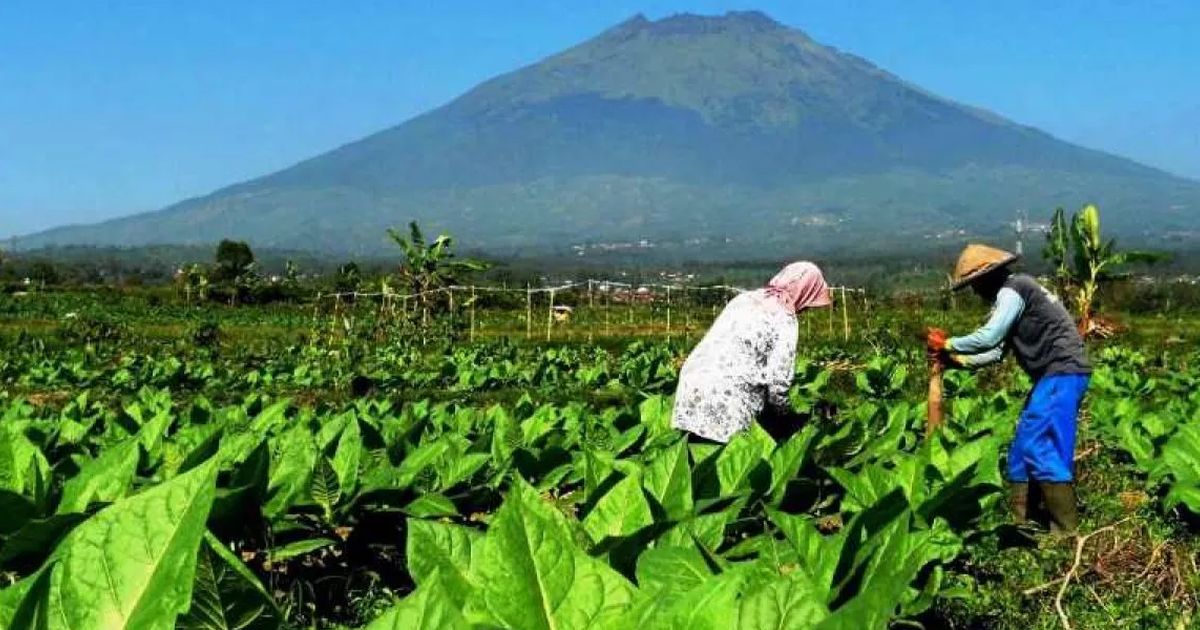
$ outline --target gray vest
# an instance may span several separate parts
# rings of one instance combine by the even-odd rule
[[[1021,367],[1036,381],[1045,375],[1060,374],[1091,374],[1091,365],[1087,358],[1083,340],[1072,317],[1058,298],[1043,287],[1033,278],[1024,274],[1015,274],[1006,281],[1005,287],[1017,292],[1025,303],[1023,314],[1009,332],[1008,344]]]

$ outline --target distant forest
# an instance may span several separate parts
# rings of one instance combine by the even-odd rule
[[[694,282],[725,282],[755,287],[789,260],[782,258],[708,261],[703,247],[691,252],[673,252],[668,257],[657,252],[617,252],[579,256],[573,253],[527,257],[498,257],[467,251],[463,255],[488,260],[493,268],[477,277],[475,281],[516,286],[564,280],[594,278],[624,278],[630,281],[647,281],[667,275],[689,274]],[[21,289],[26,281],[41,286],[124,286],[165,285],[174,282],[179,271],[193,265],[215,265],[217,245],[118,247],[68,246],[17,252],[0,252],[0,283],[10,292]],[[960,245],[947,243],[924,249],[911,248],[866,256],[817,255],[811,258],[822,265],[832,282],[884,293],[942,286]],[[382,277],[395,271],[402,260],[398,249],[395,256],[351,256],[265,249],[252,252],[258,275],[280,278],[289,273],[307,281],[333,278],[351,263],[363,279]],[[1172,251],[1168,262],[1134,268],[1135,275],[1166,279],[1200,273],[1200,249]],[[1042,242],[1035,239],[1027,248],[1023,269],[1037,274],[1048,271],[1041,255]],[[809,258],[797,251],[795,259]]]

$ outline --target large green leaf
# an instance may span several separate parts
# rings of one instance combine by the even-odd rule
[[[273,435],[287,422],[286,413],[290,401],[286,399],[277,402],[261,411],[251,423],[243,430],[232,435],[227,435],[222,439],[219,453],[222,467],[235,465],[247,459],[263,441],[265,437]]]
[[[85,511],[91,502],[111,502],[125,496],[136,473],[139,455],[139,441],[129,439],[102,452],[99,457],[84,464],[77,475],[66,482],[57,512],[61,514]]]
[[[726,529],[738,516],[745,504],[745,499],[735,502],[725,509],[688,518],[676,524],[655,542],[656,544],[666,546],[690,546],[697,543],[709,551],[716,551],[723,543]]]
[[[450,589],[436,570],[416,590],[367,626],[365,630],[460,630],[470,627],[460,610]]]
[[[807,630],[828,616],[829,611],[823,600],[824,590],[814,584],[806,573],[794,570],[790,575],[772,580],[766,586],[748,594],[740,602],[738,620],[738,630]]]
[[[627,476],[611,488],[596,504],[583,520],[583,526],[594,542],[598,543],[608,538],[618,538],[631,535],[653,523],[653,516],[642,490],[640,475],[635,474]]]
[[[648,630],[673,630],[685,628],[689,630],[726,630],[735,626],[738,614],[738,597],[745,576],[739,571],[732,571],[709,578],[696,587],[674,598],[657,598],[651,615],[639,619],[636,627]]]
[[[601,491],[605,489],[609,479],[615,469],[615,457],[609,452],[584,446],[581,454],[578,458],[583,480],[585,501],[594,502],[599,499]]]
[[[639,413],[642,424],[646,426],[648,438],[653,440],[662,435],[672,433],[671,418],[673,407],[673,399],[658,395],[647,398],[639,406]]]
[[[900,485],[900,480],[894,472],[886,469],[878,464],[871,464],[863,467],[859,472],[836,468],[830,468],[826,471],[845,489],[846,493],[842,501],[842,508],[847,511],[857,513],[876,503],[883,497]]]
[[[217,463],[212,461],[174,479],[134,496],[117,501],[75,529],[56,549],[47,597],[49,604],[49,630],[76,630],[80,628],[103,628],[107,630],[166,630],[174,627],[177,616],[186,610],[191,600],[198,548],[205,531],[205,522],[214,497]]]
[[[793,515],[771,509],[768,514],[771,521],[779,528],[796,553],[797,562],[795,569],[808,577],[809,584],[818,589],[815,593],[819,600],[828,603],[832,598],[833,580],[846,539],[846,529],[842,529],[837,535],[825,536],[818,531],[809,518]]]
[[[547,629],[584,628],[602,623],[620,614],[631,600],[634,588],[628,581],[604,563],[588,556],[577,546],[566,518],[542,500],[529,484],[517,478],[489,529],[472,571],[480,585],[470,607],[479,622],[504,628]]]
[[[894,520],[873,536],[870,545],[878,549],[865,566],[863,580],[852,599],[835,611],[832,615],[816,626],[817,630],[839,630],[850,628],[869,630],[886,628],[891,619],[895,614],[917,573],[930,559],[930,536],[928,532],[910,532],[908,516]]]
[[[440,575],[450,593],[456,597],[455,601],[461,606],[466,596],[473,588],[470,576],[473,555],[483,537],[477,530],[458,525],[413,519],[409,519],[406,552],[408,560],[408,569],[415,583],[422,585],[436,573]]]
[[[142,424],[135,437],[152,464],[158,462],[162,454],[162,445],[168,431],[174,419],[169,409],[157,410],[154,416]]]
[[[798,474],[808,454],[810,447],[820,430],[814,425],[810,424],[806,426],[799,432],[791,436],[787,441],[772,452],[769,459],[771,471],[771,480],[770,491],[772,502],[777,504],[782,498],[787,487],[787,483]]]
[[[271,470],[268,491],[268,499],[263,508],[263,513],[270,518],[284,513],[301,497],[309,491],[309,484],[314,465],[319,456],[310,431],[304,426],[298,424],[291,430],[271,440],[273,453],[270,459]]]
[[[0,488],[20,494],[31,494],[31,487],[35,473],[40,474],[42,479],[50,478],[50,467],[44,456],[35,444],[27,438],[22,429],[23,423],[0,423]]]
[[[769,458],[775,447],[774,441],[756,422],[750,429],[735,436],[722,450],[716,462],[716,471],[721,496],[728,496],[747,489],[768,490],[771,484]]]
[[[420,495],[402,508],[403,512],[408,516],[420,519],[457,516],[459,511],[455,504],[442,494],[431,493]]]
[[[664,509],[666,518],[673,520],[680,520],[693,513],[693,502],[691,478],[692,474],[688,461],[687,438],[681,438],[676,444],[660,452],[646,467],[644,475],[644,484],[647,490]]]
[[[407,455],[397,468],[394,475],[395,483],[400,487],[410,487],[420,474],[428,468],[434,465],[447,451],[451,447],[448,435],[445,439],[437,439],[421,445],[409,453]]]
[[[681,593],[698,587],[713,575],[712,570],[702,554],[695,546],[681,547],[661,547],[648,550],[638,558],[636,574],[639,589],[648,592],[672,592]]]
[[[336,450],[331,461],[332,466],[337,475],[339,486],[345,495],[353,495],[358,483],[360,463],[362,459],[363,449],[362,435],[357,419],[351,417],[347,423],[338,440]]]

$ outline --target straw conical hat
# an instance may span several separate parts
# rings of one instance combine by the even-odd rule
[[[957,262],[952,279],[952,289],[957,290],[966,286],[974,280],[990,272],[1015,262],[1020,257],[1016,255],[1006,251],[980,244],[970,244],[964,249]]]

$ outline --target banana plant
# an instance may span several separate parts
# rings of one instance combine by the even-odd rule
[[[1068,296],[1072,278],[1072,274],[1069,262],[1071,246],[1071,230],[1063,207],[1057,207],[1054,212],[1047,238],[1047,242],[1043,252],[1043,258],[1050,262],[1053,267],[1053,280],[1056,293],[1061,296]]]
[[[1075,215],[1072,222],[1072,235],[1075,272],[1078,283],[1076,302],[1080,332],[1086,334],[1091,331],[1095,300],[1101,283],[1121,278],[1126,274],[1114,272],[1112,268],[1134,263],[1154,263],[1164,260],[1165,256],[1159,253],[1142,251],[1117,251],[1115,239],[1104,240],[1101,233],[1099,210],[1094,204],[1088,204]]]
[[[441,288],[453,285],[461,274],[483,271],[490,267],[486,262],[470,259],[455,259],[452,236],[441,234],[431,243],[427,243],[424,235],[416,221],[409,223],[409,233],[405,235],[393,229],[388,229],[388,234],[405,255],[399,271],[400,280],[408,286],[411,293],[420,296],[419,300],[423,307],[428,307],[431,303],[429,292]]]
[[[1100,287],[1104,283],[1124,278],[1129,274],[1116,270],[1126,265],[1136,263],[1156,263],[1167,259],[1164,254],[1146,251],[1117,251],[1115,239],[1104,240],[1101,230],[1099,209],[1093,204],[1088,204],[1074,214],[1069,224],[1061,207],[1055,210],[1043,255],[1054,267],[1055,284],[1061,295],[1068,298],[1076,313],[1079,330],[1085,336],[1093,331],[1096,302]]]

